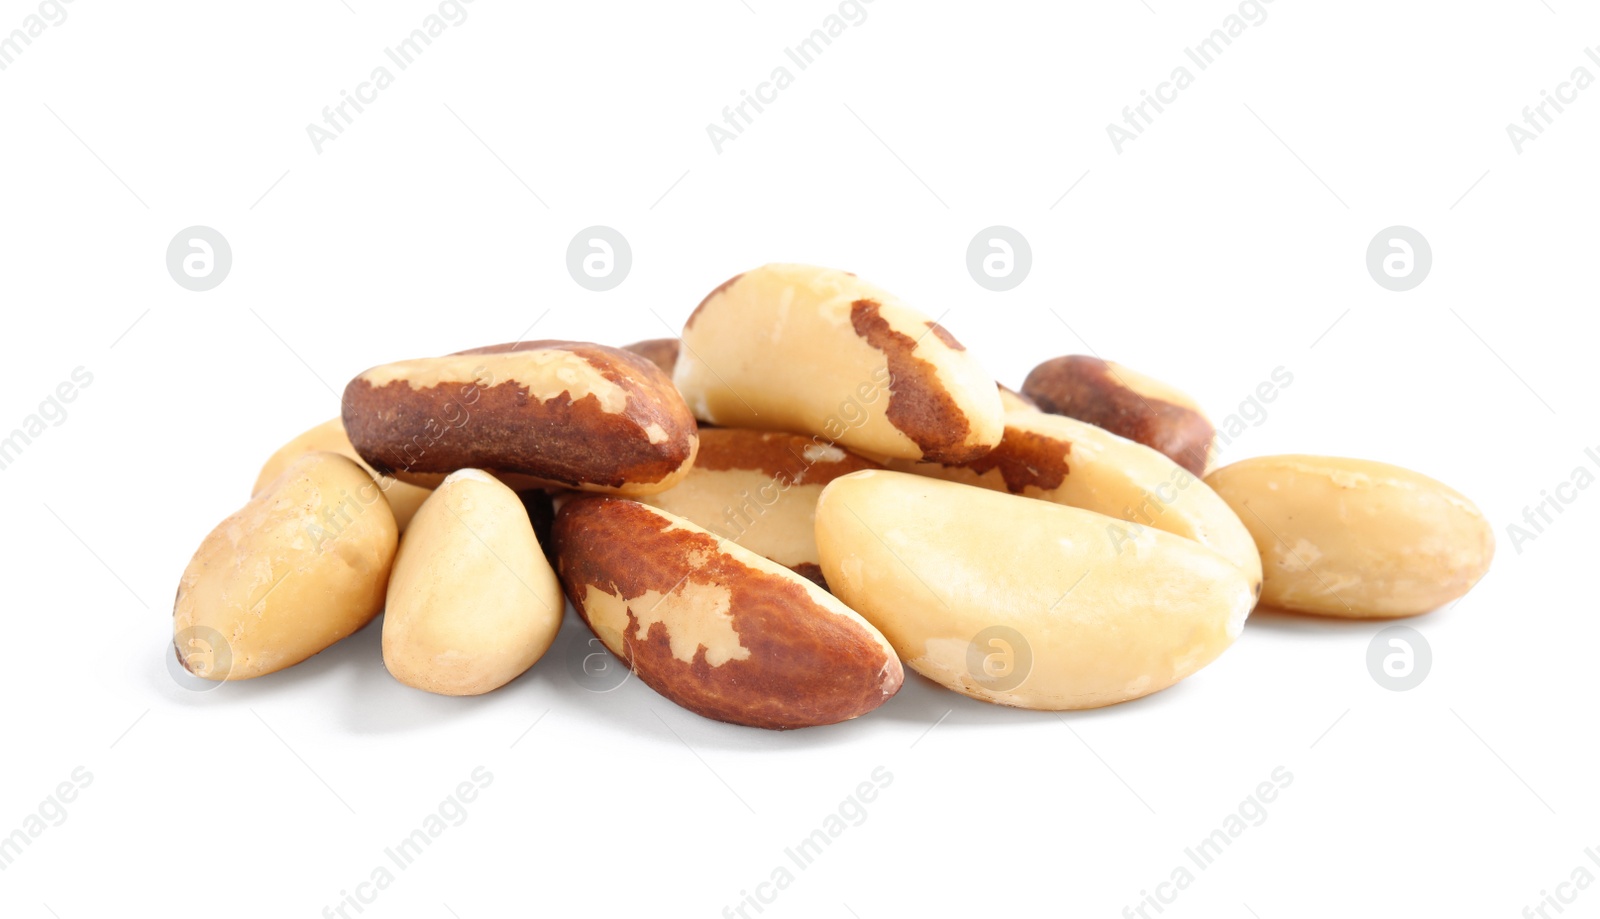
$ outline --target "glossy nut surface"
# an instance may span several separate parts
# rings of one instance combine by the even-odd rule
[[[1487,572],[1495,550],[1491,524],[1470,500],[1437,480],[1401,467],[1367,460],[1301,455],[1284,455],[1248,459],[1213,471],[1205,480],[1234,509],[1257,542],[1264,568],[1263,604],[1289,610],[1346,618],[1384,618],[1417,615],[1440,607],[1464,595]]]
[[[493,477],[476,470],[462,470],[450,475],[421,508],[400,545],[389,586],[382,638],[384,664],[395,678],[409,686],[444,695],[476,695],[501,687],[529,669],[549,648],[558,631],[564,606],[560,585],[536,539],[529,513],[519,496]]]
[[[694,420],[669,379],[655,364],[631,352],[588,343],[539,341],[485,347],[454,355],[397,362],[370,369],[349,382],[344,395],[343,419],[351,440],[363,460],[381,473],[428,484],[438,481],[427,477],[471,467],[490,471],[517,487],[548,486],[639,495],[667,489],[687,472],[699,442]]]
[[[1262,589],[1262,560],[1251,534],[1232,509],[1200,479],[1159,452],[1088,423],[1063,416],[1025,410],[1007,414],[1006,434],[1000,446],[984,457],[959,466],[889,461],[890,468],[1058,503],[1107,515],[1106,531],[1115,546],[1130,545],[1135,533],[1147,526],[1199,542],[1234,562],[1245,574],[1253,592]]]
[[[428,488],[402,482],[386,476],[379,476],[361,459],[345,432],[341,418],[335,418],[307,430],[284,445],[268,459],[259,473],[251,494],[258,494],[284,471],[294,461],[311,452],[333,452],[355,461],[376,478],[394,514],[398,528],[403,532],[418,509],[431,492]]]
[[[181,578],[174,609],[176,648],[180,662],[195,675],[218,680],[246,679],[278,671],[309,658],[364,626],[381,611],[399,536],[394,517],[376,482],[356,462],[330,452],[304,455],[205,538]],[[208,672],[196,663],[196,656],[222,653],[221,649],[200,647],[190,639],[197,631],[221,637],[232,664],[225,672]]]
[[[978,699],[1025,708],[1056,710],[1098,707],[1139,697],[1174,684],[1212,661],[1239,636],[1255,597],[1242,572],[1227,559],[1193,541],[1146,527],[1129,543],[1116,548],[1106,534],[1106,517],[1076,508],[899,472],[869,471],[838,478],[825,489],[817,509],[817,536],[825,575],[833,591],[882,631],[908,666],[949,688]]]
[[[773,730],[837,723],[873,710],[897,692],[904,680],[900,663],[882,635],[852,610],[807,579],[668,512],[626,499],[587,496],[567,500],[558,513],[555,530],[559,574],[568,596],[598,638],[655,691],[687,709],[716,720]]]
[[[815,504],[824,486],[838,476],[880,466],[819,437],[727,428],[710,428],[700,431],[701,447],[694,467],[686,478],[670,490],[639,499],[681,517],[824,585],[814,534]]]
[[[948,331],[885,291],[845,272],[811,266],[772,264],[733,277],[708,295],[686,322],[674,380],[699,419],[717,425],[819,434],[844,446],[879,455],[957,463],[981,455],[998,444],[1002,431],[1002,411],[995,381]]]
[[[1088,356],[1074,355],[1053,358],[1038,365],[1026,378],[1022,392],[1034,400],[1043,411],[1079,419],[1160,451],[1195,475],[1204,475],[1210,459],[1215,428],[1194,400],[1172,387],[1120,364]]]

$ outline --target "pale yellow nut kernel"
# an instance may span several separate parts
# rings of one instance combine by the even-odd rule
[[[1432,478],[1394,465],[1358,459],[1297,455],[1252,458],[1217,469],[1205,481],[1234,508],[1258,545],[1264,568],[1263,604],[1294,611],[1348,618],[1383,618],[1416,615],[1441,607],[1465,594],[1488,570],[1494,551],[1493,531],[1480,510],[1464,496]]]

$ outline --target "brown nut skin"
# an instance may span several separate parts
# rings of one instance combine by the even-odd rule
[[[349,382],[344,395],[342,420],[360,457],[379,472],[422,484],[436,484],[438,476],[466,467],[492,472],[515,489],[549,486],[618,494],[645,494],[669,488],[687,473],[699,444],[695,421],[668,377],[651,361],[625,350],[581,342],[537,341],[488,346],[443,357],[404,361],[372,368]]]
[[[1196,476],[1203,476],[1208,465],[1216,429],[1194,401],[1176,389],[1116,363],[1089,356],[1071,355],[1049,359],[1033,369],[1023,383],[1022,393],[1033,400],[1042,411],[1079,419],[1160,451]]]
[[[712,291],[687,319],[673,379],[699,419],[715,425],[820,434],[859,453],[946,462],[965,462],[994,449],[1003,434],[1003,412],[995,380],[949,331],[888,292],[847,272],[807,265],[769,264],[740,274]]]
[[[601,641],[659,694],[699,715],[729,723],[779,730],[837,723],[872,711],[898,691],[904,679],[900,662],[883,636],[856,613],[803,577],[665,511],[626,499],[584,496],[568,500],[558,513],[554,534],[560,579],[576,609]]]
[[[292,462],[308,453],[324,451],[336,453],[355,461],[376,478],[395,516],[397,525],[402,533],[418,509],[431,493],[429,488],[397,481],[386,476],[379,476],[363,462],[345,432],[341,418],[334,418],[302,433],[275,452],[264,464],[252,489],[252,496],[258,494],[274,481]]]
[[[1131,544],[1133,535],[1144,525],[1202,543],[1239,567],[1258,596],[1263,586],[1262,561],[1253,537],[1234,510],[1199,479],[1158,451],[1077,419],[1025,409],[1008,413],[1005,438],[993,452],[968,464],[953,466],[888,460],[888,468],[1096,511],[1119,522],[1107,524],[1108,534],[1115,545]]]
[[[174,607],[175,648],[180,663],[197,676],[217,681],[247,679],[275,672],[305,660],[365,626],[381,611],[399,537],[394,517],[376,482],[354,461],[326,451],[301,456],[240,510],[220,523],[204,540],[182,576]],[[231,657],[231,665],[219,672],[196,662],[212,660],[214,655]],[[208,646],[220,636],[223,648]]]
[[[649,359],[664,371],[669,377],[673,374],[680,350],[680,340],[675,338],[662,338],[645,340],[626,345],[623,349]]]
[[[638,499],[677,515],[784,566],[826,588],[814,534],[815,506],[823,488],[836,477],[865,469],[883,468],[877,463],[828,442],[824,437],[730,428],[702,429],[701,446],[694,467],[686,478],[670,490]]]
[[[1487,573],[1496,547],[1492,527],[1477,506],[1457,491],[1423,474],[1394,465],[1368,460],[1306,455],[1283,455],[1251,458],[1214,470],[1205,480],[1237,513],[1257,543],[1265,572],[1261,604],[1300,613],[1355,619],[1397,618],[1427,613],[1463,596]]]
[[[551,494],[543,489],[524,489],[516,493],[528,516],[538,542],[546,558],[553,567],[555,562],[552,539],[552,531],[555,514],[554,500]]]

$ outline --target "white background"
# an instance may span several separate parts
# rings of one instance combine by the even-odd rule
[[[0,913],[76,919],[147,909],[247,916],[322,916],[481,764],[493,784],[363,915],[480,919],[508,915],[720,916],[785,864],[796,878],[760,916],[1123,915],[1280,765],[1294,781],[1163,916],[1520,916],[1600,847],[1593,763],[1596,488],[1518,552],[1505,529],[1600,447],[1593,379],[1599,88],[1589,89],[1519,154],[1505,128],[1588,60],[1600,17],[1574,0],[1466,4],[1279,1],[1119,156],[1105,130],[1237,7],[1226,2],[932,4],[879,0],[721,154],[705,132],[837,6],[824,2],[518,4],[480,0],[318,155],[305,131],[437,5],[328,0],[259,4],[78,2],[0,74],[0,283],[5,324],[0,429],[10,431],[80,365],[94,381],[0,478],[6,585],[0,835],[17,828],[80,765],[94,780],[0,876]],[[344,381],[376,363],[533,336],[623,342],[669,334],[708,290],[740,270],[778,259],[853,269],[937,317],[1012,386],[1044,357],[1091,350],[1187,388],[1221,420],[1281,365],[1294,381],[1222,458],[1304,451],[1380,458],[1428,472],[1471,496],[1495,523],[1500,553],[1483,584],[1455,607],[1411,622],[1432,643],[1433,671],[1417,690],[1390,693],[1368,676],[1365,649],[1380,627],[1258,614],[1234,649],[1182,685],[1130,705],[1063,715],[997,709],[914,679],[881,710],[847,725],[782,734],[724,726],[680,710],[634,681],[606,695],[581,689],[564,665],[588,635],[572,617],[548,657],[513,685],[476,700],[432,697],[393,682],[381,666],[377,626],[282,674],[198,695],[169,680],[170,599],[187,559],[211,526],[243,503],[264,457],[294,434],[336,413]],[[633,244],[633,271],[615,291],[583,291],[564,270],[568,240],[594,223],[617,227]],[[1416,227],[1433,245],[1432,275],[1407,294],[1380,289],[1363,265],[1368,241],[1395,223]],[[991,224],[1014,226],[1032,242],[1033,272],[1010,293],[981,290],[964,267],[968,241]],[[232,275],[205,294],[179,288],[163,260],[179,229],[214,226],[232,242]],[[784,856],[880,766],[894,781],[808,870]],[[4,0],[0,32],[17,27],[37,4]],[[1594,887],[1568,913],[1600,909]]]

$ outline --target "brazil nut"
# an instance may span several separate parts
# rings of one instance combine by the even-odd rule
[[[363,460],[380,473],[429,484],[457,469],[476,468],[492,472],[518,487],[549,486],[625,494],[644,494],[667,489],[688,472],[699,442],[693,417],[665,374],[649,360],[620,349],[577,342],[539,341],[481,348],[444,357],[410,360],[375,367],[352,379],[344,394],[343,419],[351,440]]]

